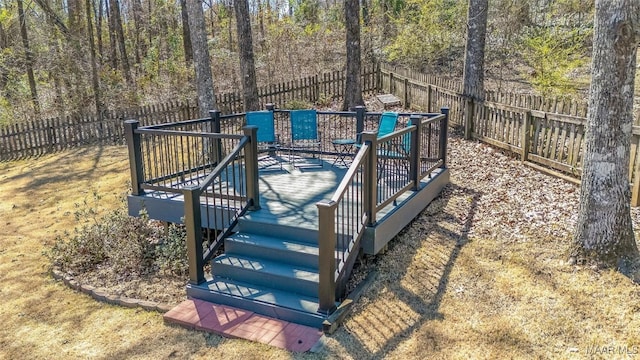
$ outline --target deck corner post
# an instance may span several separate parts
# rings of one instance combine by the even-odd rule
[[[247,180],[246,186],[247,198],[251,200],[251,204],[248,210],[258,210],[261,208],[260,201],[258,171],[258,160],[257,137],[257,133],[258,127],[253,125],[243,126],[243,131],[245,136],[249,137],[249,143],[245,149],[245,158],[246,164],[245,164]]]
[[[361,134],[364,130],[364,123],[366,112],[366,108],[363,106],[357,106],[355,107],[356,117],[356,134],[357,134]],[[356,139],[357,138],[359,137],[356,135]]]
[[[421,153],[422,117],[419,115],[411,115],[409,122],[409,125],[416,126],[416,129],[410,133],[410,152],[409,156],[410,162],[410,179],[413,183],[413,190],[416,191],[420,188],[420,161]]]
[[[447,168],[447,149],[448,133],[449,111],[449,107],[442,107],[440,112],[446,116],[442,120],[440,130],[440,139],[439,143],[440,147],[439,151],[443,162],[442,168]]]
[[[376,217],[378,177],[377,168],[377,133],[373,132],[364,132],[362,135],[363,144],[364,143],[370,146],[369,152],[365,166],[364,181],[365,193],[364,206],[364,210],[367,216],[367,222],[366,226],[373,226],[377,221]]]
[[[184,203],[184,222],[187,234],[186,242],[187,246],[187,259],[189,267],[189,283],[195,285],[205,282],[203,265],[204,265],[203,257],[202,236],[202,224],[200,204],[200,195],[201,191],[198,186],[190,186],[183,189]]]
[[[143,170],[141,148],[141,135],[135,131],[139,128],[139,120],[127,120],[124,122],[125,132],[125,138],[127,143],[129,158],[131,177],[132,195],[136,196],[140,195],[144,192],[141,186],[144,177]]]
[[[318,242],[319,246],[318,260],[319,264],[319,286],[318,290],[319,304],[318,312],[328,316],[335,311],[336,307],[335,301],[336,299],[336,262],[335,252],[337,242],[335,224],[335,220],[337,205],[336,201],[324,200],[317,203],[319,224]]]
[[[472,137],[474,129],[473,130],[474,124],[474,99],[469,96],[464,99],[465,107],[464,120],[465,118],[464,132],[464,136],[465,140],[470,140]]]

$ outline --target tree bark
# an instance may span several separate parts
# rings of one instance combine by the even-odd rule
[[[601,265],[616,267],[627,274],[637,262],[638,251],[633,232],[630,211],[630,191],[628,182],[633,113],[634,80],[637,48],[640,29],[640,2],[636,0],[609,1],[597,0],[596,5],[592,62],[592,73],[586,131],[585,151],[578,217],[571,262],[594,261]]]
[[[96,113],[100,119],[102,116],[103,104],[102,104],[98,73],[96,59],[96,52],[94,43],[93,26],[92,21],[91,0],[85,0],[87,25],[88,41],[90,53],[91,66],[92,80],[92,84]]]
[[[485,45],[488,11],[488,0],[470,0],[468,7],[467,36],[463,77],[463,94],[475,100],[484,101],[484,84],[483,86],[484,74]]]
[[[117,41],[117,33],[116,29],[115,18],[112,13],[110,9],[110,4],[112,0],[104,0],[108,2],[105,7],[108,20],[110,51],[109,58],[110,56],[110,65],[113,70],[118,70]]]
[[[26,19],[23,7],[23,3],[22,0],[17,0],[19,20],[20,20],[20,27],[22,42],[24,47],[26,62],[26,69],[31,95],[34,110],[36,117],[40,117],[40,105],[38,99],[37,91],[34,73],[33,68],[33,55],[30,48],[26,24]]]
[[[213,85],[213,81],[210,62],[204,16],[201,0],[187,0],[188,20],[193,49],[193,55],[200,116],[204,118],[209,116],[209,111],[216,108]]]
[[[242,80],[244,105],[244,111],[250,111],[258,110],[261,108],[259,100],[256,79],[252,38],[250,17],[247,0],[234,0],[234,7],[236,16],[237,32],[238,36],[240,64]]]
[[[364,105],[362,94],[361,73],[361,48],[360,31],[359,0],[345,0],[344,6],[345,10],[346,40],[346,74],[344,100],[342,108],[346,110],[360,105]]]
[[[132,80],[130,65],[128,59],[125,41],[121,15],[119,1],[117,0],[109,0],[110,8],[110,14],[113,19],[113,23],[117,38],[117,44],[120,51],[120,59],[122,64],[124,76],[128,84],[131,85],[133,84],[133,78]]]
[[[193,61],[193,55],[192,44],[189,26],[187,9],[186,0],[181,0],[181,14],[183,34],[183,45],[185,57],[185,62],[189,67]]]

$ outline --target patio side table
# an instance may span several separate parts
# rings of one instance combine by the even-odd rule
[[[350,166],[346,163],[346,156],[354,156],[353,151],[354,146],[357,142],[353,139],[334,139],[332,142],[334,149],[338,154],[331,165],[334,166],[341,163],[341,164],[346,167]]]

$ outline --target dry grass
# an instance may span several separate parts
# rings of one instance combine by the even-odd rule
[[[576,198],[576,187],[521,167],[510,159],[479,144],[451,140],[452,184],[392,245],[388,252],[368,262],[378,272],[377,281],[367,290],[344,325],[326,341],[321,354],[296,354],[241,340],[232,340],[164,325],[159,313],[127,309],[99,303],[51,279],[43,252],[57,233],[74,227],[74,203],[80,203],[96,190],[111,207],[121,206],[120,197],[128,187],[128,166],[125,147],[83,148],[34,159],[0,164],[0,282],[0,319],[0,358],[12,359],[37,358],[240,358],[244,359],[285,358],[381,358],[402,359],[425,358],[588,358],[591,345],[625,347],[630,351],[640,350],[640,292],[629,280],[615,272],[571,268],[565,262],[574,209],[567,203]]]

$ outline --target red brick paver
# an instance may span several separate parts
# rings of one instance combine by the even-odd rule
[[[189,299],[164,314],[164,320],[184,327],[218,334],[226,337],[246,339],[297,352],[306,352],[322,337],[322,332],[318,329],[268,317],[245,310],[238,309],[230,306],[215,304],[196,299]]]

